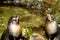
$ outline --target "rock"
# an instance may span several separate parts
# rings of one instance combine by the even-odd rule
[[[30,39],[31,40],[45,40],[43,36],[37,33],[33,33]]]
[[[24,6],[26,8],[38,9],[41,9],[43,6],[43,0],[6,0],[4,1],[5,0],[1,1],[3,4],[9,4],[7,5],[11,4],[20,6]]]
[[[41,1],[36,1],[38,0],[34,1],[35,2],[31,3],[30,7],[33,9],[42,9],[43,5],[43,2]]]

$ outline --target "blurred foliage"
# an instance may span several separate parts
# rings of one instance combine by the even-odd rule
[[[46,19],[46,14],[49,13],[55,15],[55,17],[57,21],[60,24],[60,19],[59,18],[60,18],[60,0],[43,0],[42,4],[43,3],[43,5],[40,10],[38,6],[40,3],[39,2],[37,6],[35,6],[36,4],[34,3],[34,5],[33,6],[35,6],[35,9],[32,9],[28,7],[27,9],[22,7],[15,7],[15,6],[0,6],[0,38],[4,30],[7,28],[8,25],[7,24],[10,17],[14,15],[18,15],[20,17],[20,20],[19,21],[20,21],[20,24],[23,27],[23,33],[25,36],[29,37],[33,32],[35,32],[40,34],[43,35],[45,39],[47,40],[45,35],[45,31],[43,26],[45,26],[45,19]],[[36,9],[36,7],[38,7],[38,9]],[[35,28],[37,28],[36,31]],[[36,2],[36,1],[35,1]],[[28,5],[29,6],[29,5]],[[39,9],[39,10],[38,9]]]
[[[0,15],[0,31],[1,29],[0,33],[2,34],[5,29],[6,29],[8,25],[7,24],[10,17],[14,15],[18,15],[20,18],[20,26],[21,24],[23,28],[27,28],[27,30],[32,30],[28,28],[31,27],[29,28],[34,27],[40,27],[38,26],[43,25],[43,21],[41,21],[42,19],[40,17],[33,14],[29,14],[31,13],[26,9],[18,7],[12,7],[12,8],[8,6],[9,7],[5,6],[4,7],[0,7],[0,8],[4,10],[1,11],[3,11]],[[26,33],[29,35],[29,32]],[[24,32],[24,31],[23,30],[23,32]]]

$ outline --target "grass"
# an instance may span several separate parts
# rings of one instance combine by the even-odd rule
[[[18,15],[20,18],[20,25],[21,23],[22,27],[27,28],[31,27],[29,28],[34,27],[39,27],[45,24],[45,16],[43,19],[43,16],[38,16],[35,14],[31,13],[26,9],[19,7],[10,7],[8,6],[9,7],[5,6],[2,7],[1,5],[0,10],[0,39],[1,37],[1,36],[4,31],[7,27],[7,25],[9,18],[10,17],[14,15]],[[60,23],[60,19],[58,18],[60,17],[59,13],[56,13],[55,16],[57,21]],[[41,30],[38,32],[42,35],[44,35],[44,33],[43,32],[45,31]],[[41,28],[40,27],[40,29],[41,29]],[[36,30],[36,32],[37,32],[37,31]],[[46,36],[44,36],[44,37],[45,37]]]
[[[40,27],[38,26],[43,24],[43,20],[42,22],[40,17],[30,13],[27,9],[22,8],[18,7],[10,7],[8,6],[9,7],[5,6],[2,7],[1,5],[0,10],[1,10],[0,15],[0,38],[2,34],[7,27],[7,25],[9,18],[10,17],[14,15],[18,15],[20,18],[20,24],[24,27]]]

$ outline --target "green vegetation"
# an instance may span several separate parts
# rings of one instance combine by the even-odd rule
[[[50,13],[54,15],[55,15],[55,17],[58,23],[60,23],[60,18],[59,20],[60,16],[60,8],[59,4],[60,6],[60,1],[49,8],[52,10],[48,10],[48,7],[41,10],[40,10],[26,9],[21,7],[17,7],[11,6],[13,7],[7,6],[1,6],[0,9],[0,39],[1,37],[1,36],[4,31],[7,27],[8,25],[7,26],[9,18],[10,17],[14,15],[18,15],[20,18],[20,24],[25,30],[27,28],[26,32],[28,33],[25,33],[29,36],[33,33],[34,32],[36,31],[31,32],[33,31],[32,30],[31,28],[37,27],[38,28],[39,26],[40,30],[39,31],[37,30],[36,32],[42,35],[46,38],[45,35],[45,30],[43,30],[43,26],[45,26],[45,22],[46,18],[45,20],[46,16],[44,16],[48,13]],[[58,4],[58,5],[57,6],[57,4]],[[47,4],[47,6],[48,6],[48,5]],[[44,12],[44,10],[45,10],[45,11]],[[46,13],[46,11],[47,11],[47,12]],[[27,30],[28,30],[28,31],[27,32]],[[23,33],[24,33],[24,32],[23,31]]]
[[[0,37],[1,35],[5,29],[6,29],[8,25],[7,26],[9,18],[10,17],[14,15],[18,15],[20,18],[20,22],[21,26],[28,29],[34,27],[39,27],[39,26],[44,24],[43,20],[41,20],[43,19],[38,16],[33,14],[32,14],[26,9],[25,9],[18,7],[11,7],[13,8],[9,7],[0,7],[2,11],[2,13],[0,13]],[[31,33],[30,32],[30,34],[31,34]]]

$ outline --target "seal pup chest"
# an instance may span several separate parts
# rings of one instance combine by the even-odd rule
[[[20,34],[22,30],[20,26],[15,24],[11,24],[9,27],[9,30],[12,35],[16,37],[18,37]]]
[[[57,32],[57,23],[54,21],[46,24],[46,29],[49,35],[54,33]]]

